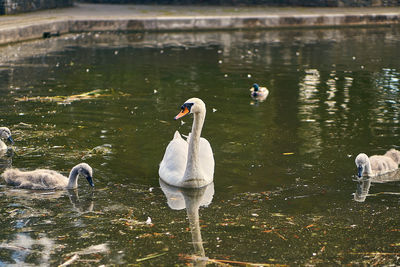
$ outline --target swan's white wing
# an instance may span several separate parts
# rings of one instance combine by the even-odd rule
[[[398,165],[390,158],[386,156],[376,155],[369,157],[370,160],[372,171],[377,175],[383,174],[397,169]]]
[[[212,149],[210,143],[204,138],[200,138],[199,156],[200,158],[200,165],[204,174],[206,175],[206,177],[212,181],[214,174],[214,166],[215,164]]]
[[[179,186],[184,174],[186,168],[188,149],[188,144],[180,135],[178,131],[176,131],[173,141],[172,139],[166,149],[163,159],[160,164],[159,171],[159,175],[162,180],[170,185],[174,185]]]

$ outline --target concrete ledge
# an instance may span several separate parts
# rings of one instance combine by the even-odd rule
[[[69,25],[69,21],[59,21],[57,22],[45,22],[38,24],[11,27],[4,29],[0,29],[0,44],[4,44],[8,43],[24,41],[32,39],[42,38],[44,32],[50,32],[54,33],[58,32],[61,34],[70,32]]]
[[[204,17],[183,17],[171,18],[165,17],[136,19],[97,20],[75,20],[69,21],[69,32],[106,31],[173,31],[212,30],[247,29],[267,29],[281,27],[319,27],[342,26],[379,25],[400,24],[400,14],[374,15],[309,15],[287,16],[268,15],[264,16],[232,16],[214,17],[210,16]]]
[[[23,41],[31,39],[42,38],[44,32],[63,33],[101,31],[184,31],[209,30],[250,29],[270,29],[280,27],[316,27],[349,26],[387,25],[400,23],[400,12],[386,12],[381,9],[376,14],[373,9],[350,9],[351,13],[346,10],[338,10],[342,13],[336,13],[330,9],[321,9],[316,11],[312,9],[295,13],[296,10],[289,12],[287,10],[270,12],[272,14],[266,14],[243,12],[236,15],[199,15],[200,11],[194,14],[162,16],[158,13],[149,15],[127,14],[119,15],[117,11],[111,11],[108,16],[104,16],[106,7],[102,7],[98,13],[83,10],[79,16],[73,16],[74,10],[79,10],[80,6],[64,10],[62,14],[47,14],[47,18],[37,15],[8,17],[4,22],[0,16],[0,44]],[[86,17],[85,12],[90,12]],[[364,11],[359,13],[354,11]]]

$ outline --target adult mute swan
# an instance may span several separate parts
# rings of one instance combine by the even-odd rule
[[[265,87],[261,87],[256,83],[255,83],[250,90],[251,92],[251,96],[252,98],[257,100],[262,101],[266,99],[269,93],[268,89]]]
[[[6,127],[0,127],[0,151],[3,150],[7,150],[7,146],[2,140],[2,139],[6,139],[13,144],[14,144],[14,142],[11,135],[11,131]]]
[[[213,181],[214,167],[214,159],[212,149],[208,141],[204,138],[200,137],[206,114],[206,108],[204,102],[198,98],[190,98],[181,107],[181,111],[174,119],[176,120],[190,113],[194,114],[194,118],[191,132],[186,141],[182,138],[178,131],[176,131],[173,138],[167,147],[159,168],[159,176],[167,184],[178,187],[198,188],[209,184]]]
[[[39,169],[32,171],[21,171],[18,169],[6,169],[4,173],[0,176],[5,180],[7,184],[15,186],[19,188],[32,189],[72,189],[77,188],[78,185],[77,180],[79,175],[85,176],[90,186],[95,187],[92,178],[92,168],[88,164],[84,163],[80,163],[72,168],[68,178],[57,172],[52,170],[43,169]]]
[[[383,155],[374,155],[370,157],[363,153],[361,153],[355,158],[355,163],[358,169],[358,177],[367,176],[371,177],[384,174],[393,171],[397,169],[400,162],[400,151],[393,149],[391,149]]]

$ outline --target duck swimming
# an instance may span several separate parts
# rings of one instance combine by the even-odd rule
[[[371,177],[381,175],[393,171],[397,169],[400,162],[400,151],[393,149],[391,149],[383,155],[375,155],[368,157],[365,153],[361,153],[355,158],[355,163],[358,169],[358,177],[367,176]]]
[[[260,101],[264,101],[267,97],[269,93],[268,89],[265,87],[261,87],[256,83],[254,84],[253,84],[252,88],[250,88],[252,98]]]
[[[31,189],[72,189],[77,188],[78,185],[77,180],[79,175],[84,176],[87,180],[90,186],[95,187],[92,178],[92,168],[88,164],[84,163],[80,163],[72,168],[68,178],[57,172],[52,170],[44,169],[39,169],[32,171],[21,171],[18,169],[13,168],[5,170],[1,177],[5,180],[7,184],[20,188]]]
[[[180,187],[198,188],[209,184],[213,181],[214,167],[214,159],[212,149],[209,142],[204,138],[200,137],[206,114],[206,108],[204,102],[198,98],[190,98],[181,107],[181,112],[174,118],[176,120],[190,113],[194,115],[194,118],[191,132],[186,141],[182,138],[178,131],[175,132],[174,137],[170,142],[167,147],[159,168],[159,176],[164,182],[170,185]]]

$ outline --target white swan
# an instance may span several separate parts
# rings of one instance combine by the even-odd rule
[[[200,137],[206,114],[206,108],[204,103],[201,99],[195,98],[191,98],[184,103],[181,108],[181,112],[174,118],[176,120],[190,113],[194,115],[192,130],[186,141],[182,138],[178,131],[175,132],[174,137],[170,142],[166,149],[163,159],[160,164],[159,171],[160,178],[166,183],[173,186],[195,188],[202,187],[209,184],[213,181],[214,167],[214,159],[212,150],[208,141],[204,138]]]
[[[358,169],[358,177],[367,176],[371,177],[384,174],[393,171],[397,169],[400,162],[400,151],[394,150],[396,149],[391,149],[384,154],[386,155],[374,155],[370,157],[363,153],[361,153],[355,158],[355,163]]]
[[[19,188],[34,189],[72,189],[77,188],[78,184],[77,183],[78,175],[81,175],[85,177],[92,188],[94,185],[92,178],[92,168],[88,164],[84,163],[80,163],[72,168],[68,178],[57,172],[52,170],[43,169],[39,169],[32,171],[21,171],[18,169],[6,169],[4,173],[0,176],[5,180],[7,184],[15,186]]]
[[[0,151],[5,150],[7,150],[7,146],[2,140],[2,139],[6,139],[13,144],[14,144],[14,142],[11,135],[11,131],[6,127],[0,127]]]
[[[267,97],[269,93],[268,89],[265,87],[261,87],[256,83],[254,84],[253,85],[251,89],[250,87],[251,94],[250,94],[252,98],[260,101],[264,101]]]

